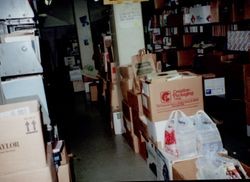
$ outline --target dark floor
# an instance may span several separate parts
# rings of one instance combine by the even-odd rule
[[[68,149],[74,156],[72,160],[73,178],[75,182],[100,181],[151,181],[156,179],[152,172],[147,168],[146,161],[140,156],[133,151],[127,143],[122,135],[114,135],[111,133],[108,108],[104,101],[102,102],[94,103],[90,102],[84,92],[74,93],[72,102],[67,103],[62,101],[58,106],[63,107],[61,111],[61,120],[64,124],[59,127],[60,134],[66,141]]]
[[[133,152],[122,136],[111,134],[110,127],[108,104],[103,100],[96,103],[91,103],[84,92],[80,92],[69,95],[57,95],[57,100],[53,106],[55,114],[54,117],[58,123],[60,136],[65,139],[68,149],[74,156],[72,160],[73,178],[76,182],[89,181],[150,181],[155,180],[155,178],[151,171],[147,168],[146,162],[138,155]],[[250,165],[250,141],[246,134],[245,128],[237,125],[236,121],[224,122],[218,126],[225,149],[227,149],[229,154],[244,163]]]

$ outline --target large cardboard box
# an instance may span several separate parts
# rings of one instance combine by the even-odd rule
[[[36,99],[31,101],[21,102],[3,105],[0,106],[0,144],[0,175],[5,175],[16,172],[20,171],[30,170],[41,169],[46,167],[46,158],[44,142],[41,123],[40,112],[40,104]]]
[[[27,170],[13,173],[9,173],[8,175],[5,175],[1,176],[0,174],[0,181],[3,182],[56,182],[56,178],[51,175],[53,175],[51,170],[51,166],[48,165],[45,167],[34,169]]]
[[[159,74],[151,75],[150,80],[143,80],[142,83],[143,87],[142,90],[143,96],[142,94],[143,111],[146,117],[150,119],[152,122],[165,120],[169,118],[170,113],[174,110],[181,110],[187,115],[191,115],[195,114],[199,110],[204,110],[203,99],[202,77],[194,74],[190,72],[180,72],[176,73],[172,71],[173,72],[167,72]]]

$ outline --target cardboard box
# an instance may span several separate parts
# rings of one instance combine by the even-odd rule
[[[140,136],[138,138],[139,152],[140,156],[145,160],[147,160],[147,155],[146,144],[147,140],[144,138],[142,134],[140,134]]]
[[[84,84],[82,80],[74,80],[76,81],[72,81],[73,85],[73,88],[74,92],[80,92],[85,90]]]
[[[93,102],[98,101],[98,84],[94,82],[90,84],[89,83],[90,95],[90,100]]]
[[[156,176],[156,180],[159,181],[166,181],[175,179],[175,177],[174,168],[176,163],[181,162],[192,160],[195,160],[195,158],[192,158],[184,160],[179,160],[169,155],[162,150],[158,149],[150,139],[149,139],[147,143],[146,144],[148,156],[147,160],[147,164],[148,166]],[[187,170],[189,169],[188,167]]]
[[[127,94],[128,100],[127,100],[129,105],[135,110],[138,111],[139,115],[143,115],[142,99],[142,94],[137,94],[133,92],[131,90],[127,92]]]
[[[196,163],[196,159],[192,159],[190,160],[181,161],[174,163],[174,164],[172,168],[173,174],[173,180],[197,180],[196,174],[198,169],[197,170]]]
[[[181,110],[187,115],[191,115],[195,114],[199,110],[204,110],[203,102],[203,98],[202,77],[198,75],[193,74],[189,72],[173,73],[175,72],[167,72],[160,74],[152,75],[149,81],[145,80],[141,81],[143,86],[142,90],[143,96],[142,94],[143,111],[146,117],[152,122],[165,120],[169,118],[170,113],[174,110]]]
[[[58,182],[69,182],[73,181],[71,179],[71,175],[70,166],[68,162],[67,164],[66,164],[59,166],[57,173],[58,178]]]
[[[164,149],[165,141],[164,135],[166,126],[168,120],[164,120],[156,122],[153,122],[148,119],[149,118],[144,118],[148,121],[147,122],[148,136],[156,146],[157,147],[163,149]]]
[[[120,65],[119,70],[121,77],[121,78],[126,79],[133,79],[134,77],[133,68],[132,70],[132,65],[129,65],[125,66],[121,66]]]
[[[134,134],[139,138],[141,134],[140,131],[141,127],[140,124],[141,126],[141,121],[139,117],[138,111],[137,111],[131,107],[132,109],[132,119],[133,123],[132,121],[134,132]]]
[[[140,152],[139,151],[138,137],[134,134],[133,129],[133,125],[131,121],[128,121],[124,116],[123,119],[125,129],[125,133],[123,135],[124,137],[127,141],[129,145],[134,151],[136,153]]]
[[[0,175],[0,181],[3,182],[57,182],[52,178],[56,178],[52,176],[51,168],[48,164],[47,166],[40,168],[27,170],[13,173],[9,173],[8,175]]]
[[[121,79],[120,82],[120,87],[123,98],[123,99],[128,100],[127,92],[130,90],[132,90],[133,83],[133,79]]]
[[[31,101],[21,102],[17,103],[2,105],[0,107],[0,131],[1,135],[0,142],[0,164],[1,162],[0,171],[0,175],[5,175],[7,174],[29,170],[41,169],[46,167],[46,157],[41,122],[40,109],[40,105],[36,99]]]
[[[133,122],[132,113],[132,109],[128,104],[126,100],[123,100],[122,103],[122,107],[123,115],[128,121]]]
[[[111,93],[110,97],[111,111],[116,111],[120,110],[121,106],[120,108],[120,100],[118,96],[118,88],[117,84],[115,84],[111,83],[110,86],[110,95]]]
[[[146,139],[150,138],[148,136],[148,131],[147,120],[145,116],[143,115],[144,116],[139,116],[140,122],[140,131],[142,135],[143,135],[145,139]]]

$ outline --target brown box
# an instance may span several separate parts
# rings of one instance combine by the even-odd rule
[[[134,110],[138,111],[139,115],[143,115],[142,99],[142,94],[137,94],[133,92],[131,90],[127,92],[128,102],[128,103]]]
[[[132,118],[133,120],[132,115],[132,109],[128,104],[126,100],[123,100],[122,102],[122,106],[123,116],[128,120],[131,122],[133,121]]]
[[[3,182],[57,182],[52,178],[56,178],[52,176],[51,167],[52,166],[47,165],[47,166],[40,168],[36,169],[32,169],[18,172],[12,173],[7,174],[2,176],[0,174],[0,181]]]
[[[196,163],[196,159],[190,159],[192,160],[187,160],[174,163],[172,167],[173,173],[173,180],[195,180],[197,179],[196,175],[197,171]]]
[[[97,83],[93,82],[94,83],[89,84],[90,96],[90,100],[93,102],[98,101],[98,87]]]
[[[195,114],[199,110],[204,110],[203,100],[202,77],[194,74],[190,72],[180,72],[176,73],[172,72],[167,72],[153,76],[150,81],[144,80],[142,84],[143,84],[143,95],[142,99],[143,105],[143,111],[146,117],[150,119],[150,121],[160,121],[168,119],[170,113],[174,110],[182,110],[185,114],[190,115]]]
[[[123,98],[123,99],[128,100],[127,93],[129,90],[132,90],[133,83],[133,79],[121,79],[120,82],[120,87]]]
[[[47,157],[46,155],[47,162],[46,166],[41,168],[32,169],[26,170],[22,170],[14,173],[10,173],[5,175],[0,175],[0,181],[7,182],[29,182],[33,181],[38,182],[56,182],[58,181],[57,178],[56,170],[54,164],[52,160],[52,148],[50,144],[47,144],[47,150],[46,148]]]
[[[110,102],[112,111],[119,111],[120,109],[120,101],[118,95],[118,88],[117,84],[115,84],[111,83],[110,86]]]
[[[19,172],[27,170],[32,170],[46,168],[46,156],[43,135],[41,123],[40,108],[40,104],[36,99],[31,101],[27,101],[3,105],[0,106],[0,131],[1,135],[0,140],[0,175],[4,175],[12,173]],[[44,172],[38,171],[39,174]]]
[[[84,84],[83,80],[74,80],[76,81],[71,81],[73,82],[73,86],[74,92],[78,92],[83,91],[85,90],[84,85]]]
[[[210,6],[211,14],[211,18],[210,22],[219,22],[219,0],[211,0]]]
[[[123,117],[124,127],[126,132],[123,135],[132,149],[133,149],[135,153],[138,153],[139,151],[138,141],[138,137],[134,134],[133,124],[130,120],[129,122],[125,117]]]
[[[250,19],[250,10],[249,12],[250,6],[250,1],[248,0],[243,1],[245,2],[244,7],[244,19]]]
[[[66,164],[59,166],[57,173],[58,178],[58,182],[69,182],[73,181],[71,179],[71,175],[70,166],[68,162],[67,164]]]
[[[165,4],[165,0],[154,0],[154,8],[157,9],[163,9]]]
[[[132,70],[132,65],[127,65],[129,66],[120,66],[119,69],[120,74],[123,79],[133,79],[134,77],[133,68]]]
[[[146,140],[141,133],[139,137],[138,136],[139,153],[141,157],[145,160],[147,159],[147,153],[146,144]]]

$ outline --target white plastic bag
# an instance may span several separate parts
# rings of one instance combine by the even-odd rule
[[[197,149],[199,154],[204,155],[213,155],[216,153],[224,151],[222,142],[221,137],[216,125],[206,113],[202,110],[199,110],[192,118],[193,120],[195,125],[197,136]]]
[[[181,111],[180,110],[176,110],[171,113],[168,121],[165,128],[165,151],[170,154],[180,159],[182,159],[196,156],[197,155],[196,144],[196,134],[194,125],[192,120]]]

